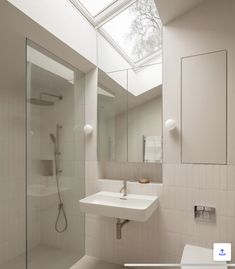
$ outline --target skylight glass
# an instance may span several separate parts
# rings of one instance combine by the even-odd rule
[[[107,7],[117,1],[118,0],[79,0],[79,1],[90,14],[93,18],[94,17],[102,11]]]
[[[161,50],[162,46],[162,25],[155,5],[154,0],[137,0],[136,2],[123,11],[103,25],[101,29],[106,36],[123,54],[129,58],[131,62],[135,63],[147,57],[156,52]]]

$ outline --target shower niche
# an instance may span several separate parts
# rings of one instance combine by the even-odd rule
[[[84,255],[84,218],[76,202],[84,196],[85,189],[84,164],[84,135],[83,131],[84,121],[84,74],[43,49],[28,41],[27,50],[27,224],[28,268],[38,268],[40,261],[40,268],[55,268],[60,269],[69,268]],[[43,258],[47,254],[50,259]]]

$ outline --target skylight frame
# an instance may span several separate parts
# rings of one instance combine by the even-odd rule
[[[103,30],[102,27],[105,23],[107,23],[115,17],[119,15],[119,14],[127,9],[137,1],[138,0],[133,0],[135,1],[130,1],[128,5],[121,9],[111,17],[107,20],[102,23],[97,29],[100,34],[105,38],[118,53],[130,64],[132,68],[137,68],[142,65],[143,65],[147,62],[150,61],[156,57],[162,55],[162,47],[157,49],[152,52],[148,53],[147,55],[142,58],[135,61],[131,59],[112,37],[107,32],[104,28]],[[163,35],[163,27],[161,30],[161,35]]]
[[[68,0],[88,21],[95,29],[97,29],[107,21],[114,17],[125,9],[130,5],[136,1],[137,0],[113,0],[113,2],[109,4],[109,5],[94,16],[92,16],[89,12],[79,0]]]
[[[77,0],[77,1],[92,18],[94,18],[94,19],[106,10],[110,8],[112,6],[120,0],[113,0],[98,12],[93,15],[91,13],[84,5],[81,1],[82,0]]]
[[[67,0],[70,1],[75,7],[75,8],[79,10],[82,14],[92,25],[109,43],[128,63],[133,68],[137,68],[142,65],[156,57],[161,55],[162,53],[162,46],[161,48],[149,53],[149,54],[140,59],[136,61],[133,61],[117,43],[105,30],[101,28],[104,24],[111,20],[122,12],[129,8],[132,4],[133,4],[138,0],[115,0],[102,10],[94,16],[92,16],[89,12],[80,1],[81,0]]]
[[[162,53],[162,48],[160,49],[156,49],[155,51],[151,52],[147,55],[140,59],[136,61],[133,61],[125,52],[117,43],[113,38],[111,38],[109,34],[103,29],[99,28],[98,31],[109,43],[126,61],[130,64],[132,68],[135,68],[140,66],[141,65],[142,65],[156,57],[161,55]]]

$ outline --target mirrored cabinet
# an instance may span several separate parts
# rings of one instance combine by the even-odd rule
[[[127,143],[128,117],[127,113],[128,103],[128,93],[125,88],[121,86],[107,75],[105,72],[99,71],[99,77],[97,93],[97,117],[98,128],[97,132],[98,148],[98,161],[108,161],[127,162]]]
[[[105,161],[152,163],[162,163],[162,85],[156,87],[139,90],[131,87],[129,70],[118,71],[118,74],[107,74],[99,69],[97,94],[98,106],[97,118],[98,126],[97,138],[98,142],[98,161]],[[117,82],[117,77],[122,77],[122,84]]]

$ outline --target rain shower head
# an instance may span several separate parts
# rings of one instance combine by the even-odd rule
[[[54,105],[54,102],[50,101],[48,101],[40,99],[34,98],[30,98],[32,99],[28,99],[28,102],[31,104],[41,106],[49,106]]]
[[[56,143],[56,139],[55,135],[51,133],[50,136],[50,138],[54,144]]]
[[[40,99],[34,98],[27,99],[29,100],[27,101],[31,104],[41,106],[50,106],[54,105],[54,102],[52,101],[48,101],[43,99],[43,95],[46,96],[47,96],[59,99],[59,100],[63,100],[63,96],[59,95],[56,95],[44,92],[41,92],[40,95]]]

